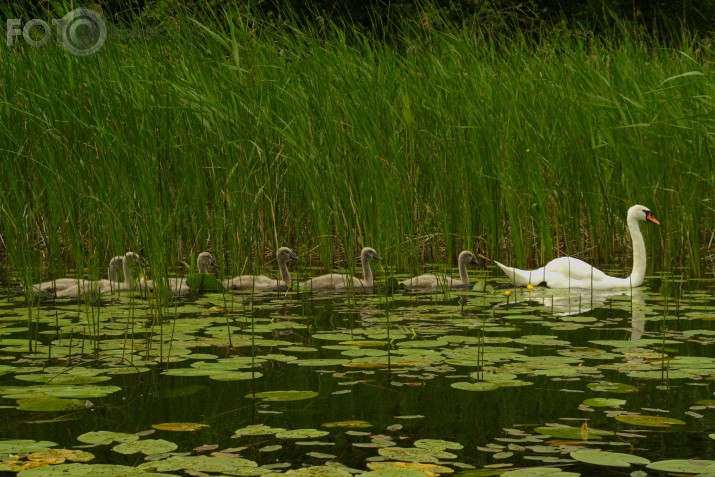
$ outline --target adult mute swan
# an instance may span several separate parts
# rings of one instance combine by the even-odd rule
[[[227,290],[259,290],[263,291],[274,290],[284,290],[290,288],[292,282],[286,262],[289,260],[297,260],[298,256],[289,247],[281,247],[276,251],[276,256],[280,273],[280,279],[273,278],[263,275],[241,275],[225,281],[224,285]]]
[[[598,290],[604,290],[620,288],[628,288],[640,286],[643,282],[646,270],[646,254],[645,245],[638,221],[646,221],[659,225],[660,223],[646,206],[634,205],[628,210],[627,219],[627,224],[631,237],[633,253],[633,267],[631,275],[625,278],[612,277],[583,261],[573,257],[560,257],[549,262],[543,267],[533,270],[521,270],[495,262],[517,286],[537,285],[544,283],[551,288],[580,288]]]
[[[182,296],[189,294],[191,290],[184,277],[180,278],[173,277],[167,279],[166,283],[171,293]],[[219,268],[213,256],[208,252],[201,252],[197,258],[197,268],[199,273],[204,274],[209,273],[209,267],[214,266],[212,267]],[[145,283],[140,281],[138,286],[142,289],[147,289],[151,291],[154,291],[157,285],[157,280],[149,280]]]
[[[380,258],[375,250],[369,247],[364,247],[361,252],[361,260],[364,278],[362,279],[346,274],[331,273],[323,275],[304,281],[299,284],[299,289],[316,290],[330,290],[350,288],[361,289],[373,287],[373,277],[370,264],[370,260]]]
[[[438,276],[431,274],[424,274],[399,282],[409,288],[433,289],[446,287],[451,288],[465,287],[470,285],[467,269],[467,263],[478,263],[475,256],[472,252],[464,250],[459,254],[458,263],[460,278],[459,280],[450,278],[445,276]]]

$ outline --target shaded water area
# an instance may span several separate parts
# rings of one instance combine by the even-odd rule
[[[3,471],[27,462],[26,454],[42,449],[80,449],[95,456],[86,464],[61,464],[21,472],[20,476],[69,475],[132,475],[159,471],[165,475],[347,475],[385,468],[414,469],[423,474],[495,475],[510,469],[547,466],[581,475],[627,474],[636,469],[657,476],[664,470],[715,472],[715,423],[714,280],[686,281],[670,276],[649,277],[644,287],[628,291],[601,292],[512,289],[504,279],[478,277],[476,290],[426,294],[378,289],[372,294],[206,294],[163,308],[160,317],[149,301],[131,293],[88,300],[46,300],[27,308],[23,297],[0,298],[0,450]],[[623,454],[635,456],[630,470]],[[99,463],[134,467],[101,467]],[[682,458],[691,462],[661,463]]]

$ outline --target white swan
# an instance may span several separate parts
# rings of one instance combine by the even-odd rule
[[[660,222],[656,219],[648,208],[640,205],[634,205],[628,210],[627,223],[631,237],[633,253],[633,267],[631,275],[625,278],[619,278],[610,276],[598,269],[579,259],[571,257],[562,257],[552,260],[543,267],[535,270],[521,270],[495,262],[517,286],[537,285],[544,283],[551,288],[581,288],[599,290],[604,290],[618,288],[628,288],[640,286],[643,282],[646,270],[646,253],[644,240],[638,224],[639,221],[648,221],[660,226]]]
[[[346,274],[331,273],[323,275],[304,281],[299,284],[299,289],[316,290],[330,290],[350,288],[359,289],[373,288],[373,277],[370,264],[370,260],[380,258],[375,250],[369,247],[364,247],[361,252],[361,260],[364,278],[362,279]]]
[[[289,247],[281,247],[276,251],[276,256],[280,273],[280,279],[273,278],[263,275],[241,275],[225,281],[224,285],[227,290],[260,290],[264,291],[273,290],[284,290],[290,288],[292,281],[286,262],[289,260],[297,260],[298,256]]]
[[[452,288],[465,287],[470,285],[467,269],[467,263],[478,263],[475,256],[472,252],[464,250],[459,254],[458,263],[460,278],[459,280],[450,278],[445,276],[438,276],[431,274],[424,274],[399,282],[409,288],[419,288],[426,289],[445,288],[443,287]]]
[[[182,296],[189,294],[191,291],[190,287],[187,285],[185,277],[178,278],[174,277],[166,278],[166,284],[171,293]],[[197,258],[197,265],[198,273],[205,274],[209,273],[209,267],[213,266],[213,267],[219,268],[213,256],[208,252],[201,252]],[[161,283],[161,280],[148,280],[146,283],[139,281],[139,289],[145,290],[154,291],[158,283],[157,282]]]

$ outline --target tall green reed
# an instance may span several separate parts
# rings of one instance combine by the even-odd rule
[[[274,26],[234,11],[203,26],[184,18],[144,41],[113,39],[92,57],[73,57],[52,44],[39,49],[21,45],[0,50],[0,110],[5,186],[0,192],[0,213],[7,258],[21,284],[65,274],[70,267],[95,278],[110,258],[131,248],[149,259],[152,276],[165,276],[193,252],[211,249],[225,275],[271,269],[276,247],[289,244],[309,263],[345,265],[352,272],[361,246],[370,245],[401,270],[417,271],[422,260],[453,262],[461,249],[479,246],[491,256],[521,266],[535,265],[566,252],[600,263],[627,264],[628,240],[624,223],[625,210],[635,202],[650,206],[665,226],[645,233],[652,269],[681,267],[700,275],[707,231],[714,218],[712,202],[714,187],[712,46],[687,36],[677,48],[660,47],[626,31],[616,39],[593,39],[582,33],[537,42],[521,37],[492,37],[477,31],[402,26],[401,43],[392,46],[333,26],[316,30]]]

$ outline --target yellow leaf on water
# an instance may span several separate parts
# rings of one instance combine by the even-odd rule
[[[152,425],[152,428],[159,430],[171,431],[176,432],[192,432],[203,428],[210,427],[210,426],[206,424],[196,423],[161,423]]]

